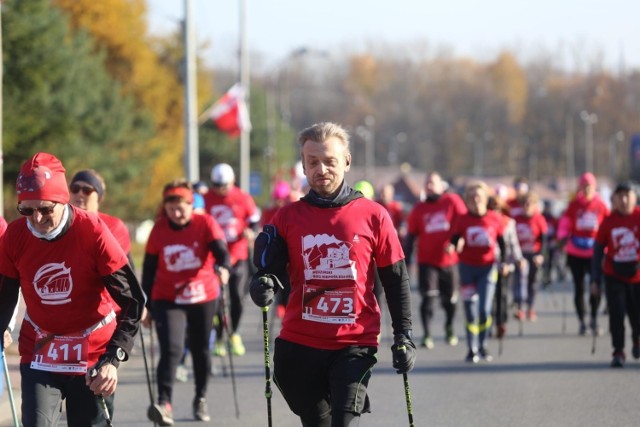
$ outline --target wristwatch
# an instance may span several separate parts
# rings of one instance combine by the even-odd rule
[[[121,347],[117,347],[114,355],[110,352],[106,353],[105,355],[108,359],[107,358],[108,363],[109,363],[118,368],[120,364],[120,362],[124,361],[126,357],[126,353],[125,352]]]

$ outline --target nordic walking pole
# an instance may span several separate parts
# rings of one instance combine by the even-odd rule
[[[2,351],[3,367],[5,378],[6,386],[8,391],[10,403],[12,411],[13,422],[15,427],[19,427],[19,422],[16,408],[12,389],[9,374],[8,365],[5,354],[3,349]]]
[[[405,371],[403,374],[403,378],[405,397],[409,422],[409,427],[414,427],[411,398],[410,389],[408,379],[408,375]],[[399,347],[398,346],[398,350],[404,349],[406,352],[406,348],[403,346]]]
[[[99,395],[99,403],[104,414],[107,424],[107,426],[111,427],[113,426],[110,414],[104,398],[102,395]],[[90,373],[90,377],[93,378],[97,376],[98,372],[96,368],[93,368]]]
[[[236,418],[240,418],[240,413],[236,385],[232,351],[230,342],[231,336],[231,332],[228,324],[226,312],[225,287],[221,286],[220,292],[221,298],[222,321],[223,327],[227,334],[227,346],[231,376],[232,385],[234,400],[236,414]]]
[[[269,328],[268,313],[269,307],[267,306],[262,307],[263,333],[264,354],[265,372],[265,395],[267,402],[268,422],[268,426],[272,427],[272,419],[271,400],[272,394],[270,376],[270,362],[269,339]]]
[[[503,324],[504,320],[502,314],[502,283],[505,279],[505,277],[501,275],[498,279],[496,289],[496,309],[497,323],[499,344],[499,348],[498,355],[502,355],[503,341],[503,335],[501,331]]]
[[[143,331],[141,330],[139,331],[141,343],[143,356],[144,365],[149,394],[150,402],[150,406],[154,406],[154,401],[153,392],[147,359],[145,344],[143,336]],[[155,421],[153,421],[154,427],[157,425]],[[152,327],[153,325],[149,326]]]

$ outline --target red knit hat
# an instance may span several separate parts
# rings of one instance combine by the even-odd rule
[[[584,172],[579,179],[579,185],[582,186],[588,185],[595,186],[596,184],[596,178],[593,174],[589,172]]]
[[[65,175],[65,169],[59,159],[48,153],[41,152],[35,154],[32,158],[24,163],[20,170],[16,185],[16,189],[18,196],[18,201],[29,200],[45,200],[65,204],[69,202],[70,197]]]

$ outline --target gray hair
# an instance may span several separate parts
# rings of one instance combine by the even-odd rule
[[[301,131],[298,136],[298,143],[301,149],[308,140],[315,142],[323,142],[330,138],[334,137],[338,139],[343,143],[346,153],[350,153],[349,147],[350,143],[349,134],[341,125],[329,122],[322,122],[313,125]]]

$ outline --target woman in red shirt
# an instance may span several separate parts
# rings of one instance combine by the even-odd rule
[[[157,369],[158,389],[158,403],[151,406],[148,412],[149,419],[161,425],[173,425],[173,418],[171,404],[173,383],[184,345],[187,329],[189,338],[189,348],[192,355],[196,389],[193,405],[194,418],[201,421],[210,421],[205,398],[211,364],[209,354],[209,339],[212,328],[212,319],[216,312],[221,282],[225,284],[229,274],[229,255],[223,231],[211,215],[193,213],[193,192],[189,181],[179,180],[166,185],[163,192],[163,209],[150,234],[145,250],[142,285],[148,297],[147,306],[150,315],[144,319],[144,324],[148,327],[153,316],[160,344],[160,358]]]
[[[526,302],[527,310],[526,315],[531,322],[538,320],[534,307],[537,285],[538,271],[543,263],[547,240],[547,224],[544,216],[540,213],[538,205],[539,199],[537,193],[529,192],[520,198],[520,203],[523,212],[515,217],[517,236],[523,255],[527,262],[522,264],[516,271],[514,286],[514,301],[516,305],[516,317],[522,321],[525,317],[523,306]]]
[[[450,243],[445,250],[453,252],[462,238],[464,242],[459,252],[459,267],[461,287],[461,291],[467,323],[467,337],[468,353],[465,360],[477,364],[481,359],[490,362],[492,358],[485,347],[485,341],[486,335],[492,324],[491,309],[498,273],[495,263],[496,253],[495,246],[499,244],[501,260],[504,258],[505,248],[503,237],[503,222],[498,212],[487,210],[488,194],[488,187],[484,182],[478,181],[467,185],[463,196],[469,212],[459,217],[454,226]]]

